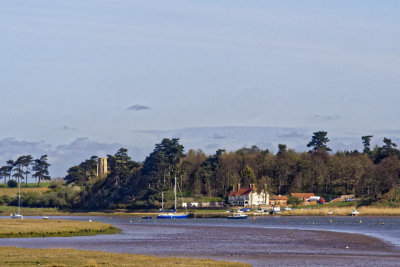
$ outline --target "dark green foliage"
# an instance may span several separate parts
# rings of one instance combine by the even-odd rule
[[[287,204],[295,206],[299,205],[303,203],[303,200],[301,198],[295,197],[291,197],[291,195],[288,199]]]
[[[287,146],[284,144],[278,144],[278,152],[277,154],[279,155],[286,152],[287,150]]]
[[[12,179],[8,181],[7,184],[9,188],[14,188],[18,186],[18,183],[14,180]]]
[[[17,179],[17,182],[20,183],[24,177],[25,173],[23,168],[24,166],[24,156],[20,156],[15,162],[13,166],[13,170],[14,174],[12,176]]]
[[[9,167],[7,166],[2,166],[0,169],[0,179],[3,178],[4,180],[4,185],[6,184],[6,180],[8,176],[9,178]]]
[[[65,179],[67,184],[75,183],[75,184],[84,186],[88,184],[90,180],[96,177],[97,173],[97,156],[92,156],[91,158],[86,160],[78,165],[72,167],[67,170],[67,176],[63,179]]]
[[[241,180],[241,184],[244,186],[249,187],[251,183],[252,184],[255,184],[256,182],[256,178],[254,172],[254,170],[250,167],[246,165],[246,167],[240,172]]]
[[[174,178],[176,176],[178,187],[186,197],[197,199],[218,197],[224,199],[239,182],[243,188],[255,183],[257,188],[266,189],[269,193],[286,195],[292,192],[312,192],[318,195],[327,197],[354,194],[365,203],[377,201],[395,206],[400,202],[400,153],[396,145],[388,137],[383,140],[384,145],[370,150],[370,136],[363,136],[364,154],[357,151],[341,151],[334,154],[328,154],[329,149],[326,144],[329,140],[326,132],[315,132],[308,146],[313,148],[311,153],[298,153],[282,144],[279,145],[279,151],[276,155],[262,150],[255,146],[240,149],[231,153],[219,148],[214,155],[207,156],[200,150],[191,150],[185,155],[178,139],[163,139],[141,165],[131,160],[126,149],[122,148],[114,155],[108,155],[108,175],[100,177],[96,177],[97,157],[93,156],[76,166],[69,168],[65,180],[68,186],[53,184],[50,191],[41,195],[23,194],[23,205],[42,207],[103,209],[104,208],[150,208],[155,209],[161,207],[161,192],[165,193],[166,207],[172,205]],[[20,178],[24,170],[19,159],[10,168],[9,164],[0,169],[1,177],[8,177],[11,169],[14,177]],[[33,170],[37,172],[40,161],[35,159]],[[2,199],[1,203],[10,203],[11,200]],[[296,206],[296,200],[291,200]]]
[[[371,138],[374,136],[372,135],[365,135],[367,136],[362,136],[361,138],[363,141],[364,148],[362,152],[367,154],[371,152],[370,148],[370,144]]]
[[[392,156],[400,157],[400,152],[397,148],[397,144],[393,143],[391,139],[386,138],[385,137],[383,141],[384,145],[382,147],[378,147],[374,154],[374,159],[375,163],[378,163],[384,159]]]
[[[47,161],[47,155],[43,155],[38,159],[34,160],[34,164],[32,170],[36,172],[31,176],[38,178],[38,187],[40,187],[40,181],[43,180],[50,180],[51,178],[50,179],[48,168],[50,165]]]
[[[327,152],[332,150],[326,145],[329,141],[329,140],[327,137],[327,132],[322,131],[318,131],[313,133],[312,139],[307,145],[307,147],[312,147],[312,149],[310,152],[320,151],[324,151]]]

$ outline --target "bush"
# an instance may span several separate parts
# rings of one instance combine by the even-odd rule
[[[8,181],[7,184],[9,188],[14,188],[18,186],[18,183],[14,180],[12,179]]]
[[[9,205],[7,204],[11,203],[12,200],[10,196],[6,195],[5,195],[1,196],[2,201],[1,199],[0,202],[1,200],[4,204]]]
[[[299,204],[303,203],[302,199],[297,197],[293,197],[291,195],[288,199],[287,204],[290,204],[294,206],[301,205]]]

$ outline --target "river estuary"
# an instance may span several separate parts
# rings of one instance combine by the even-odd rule
[[[13,246],[35,248],[69,248],[91,250],[99,250],[112,252],[148,254],[162,256],[178,256],[247,262],[255,266],[274,266],[278,265],[291,266],[321,266],[325,265],[346,266],[350,265],[359,266],[366,264],[370,266],[400,266],[400,217],[294,217],[272,216],[258,217],[242,220],[229,220],[222,218],[206,219],[156,220],[158,219],[144,220],[140,217],[121,217],[55,216],[50,219],[89,220],[110,223],[123,230],[120,234],[77,237],[29,238],[20,238],[0,239],[0,246]]]

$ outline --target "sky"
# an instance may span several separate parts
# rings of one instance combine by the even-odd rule
[[[377,137],[375,143],[379,144],[378,135],[400,140],[399,109],[400,89],[400,2],[395,0],[369,1],[255,1],[199,0],[195,1],[71,0],[0,0],[0,163],[23,154],[31,154],[37,157],[44,153],[49,154],[53,175],[64,176],[67,168],[95,154],[101,156],[115,153],[120,146],[127,147],[135,160],[141,161],[163,137],[180,137],[186,148],[200,148],[211,154],[220,144],[231,150],[253,143],[274,149],[281,136],[303,137],[286,142],[296,149],[305,150],[304,140],[310,139],[313,131],[325,130],[340,149],[361,148],[360,135],[373,134]],[[230,138],[233,129],[240,129],[243,134]],[[250,141],[246,139],[246,131],[255,136]]]

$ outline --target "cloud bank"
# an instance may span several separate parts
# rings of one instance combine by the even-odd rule
[[[136,104],[134,105],[133,105],[127,108],[127,110],[134,111],[148,110],[152,109],[150,107],[142,105]]]

